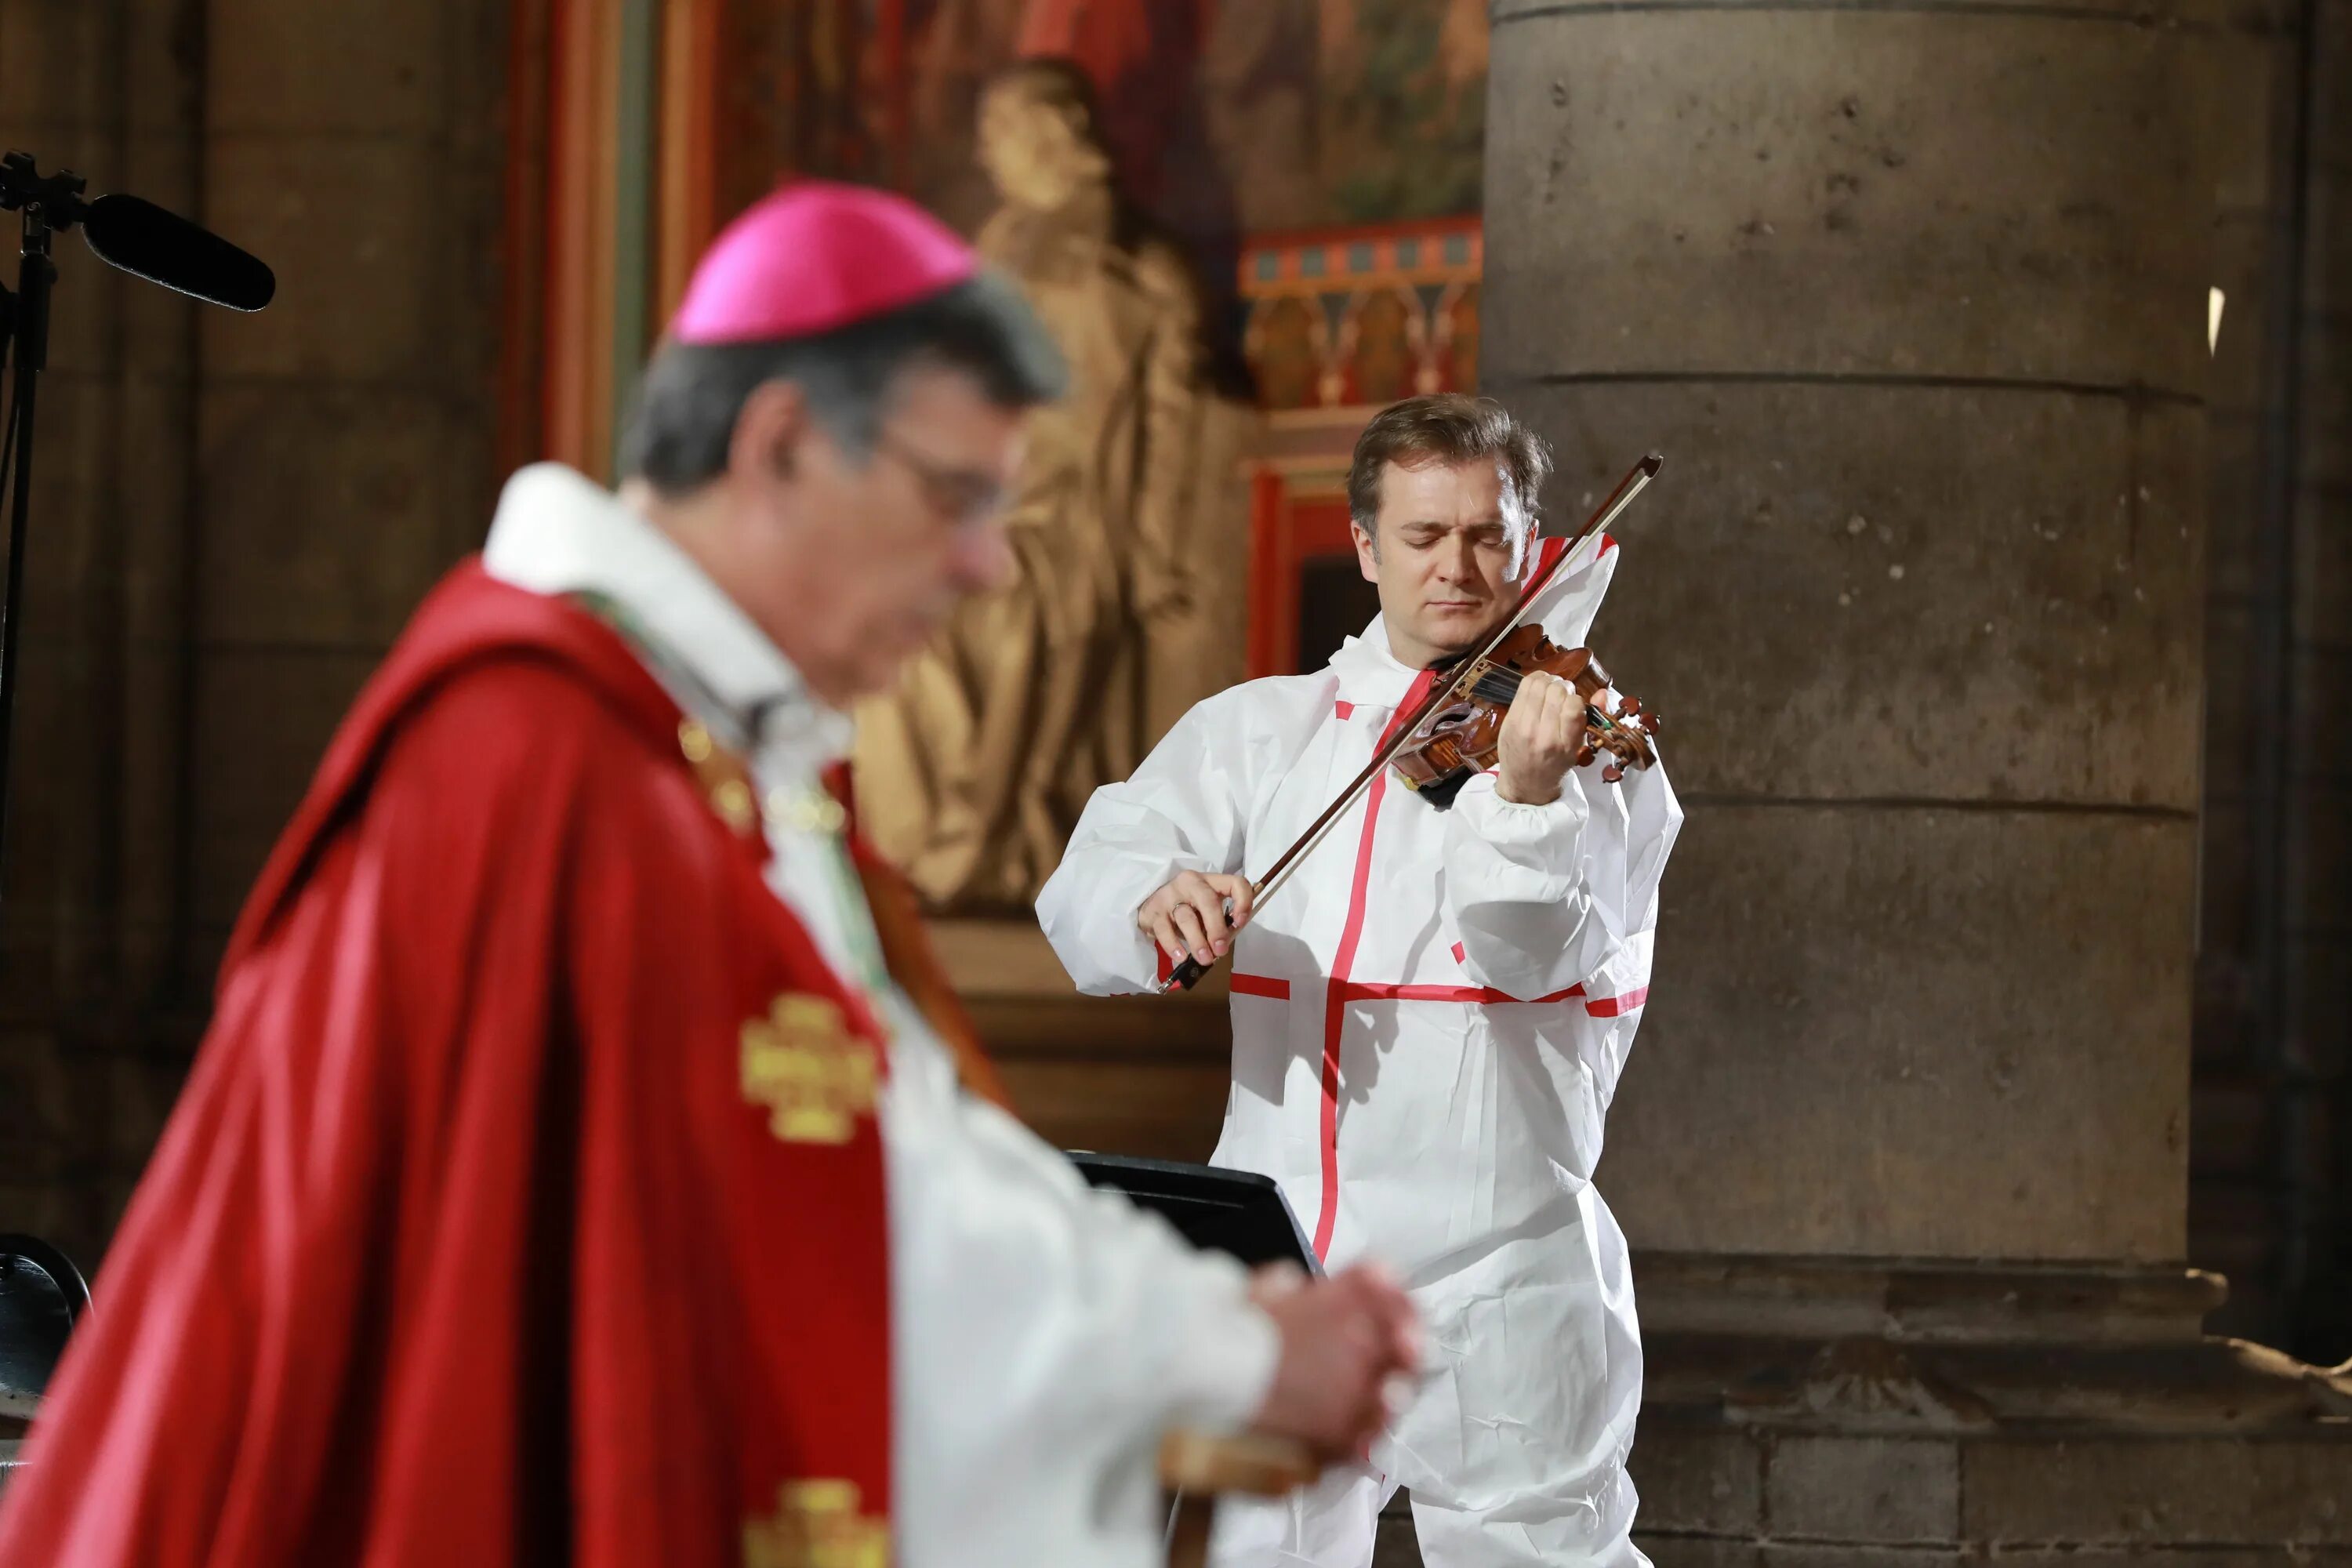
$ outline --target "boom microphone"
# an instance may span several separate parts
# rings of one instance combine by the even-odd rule
[[[107,195],[89,204],[81,223],[87,246],[109,265],[198,300],[244,312],[260,310],[274,298],[275,280],[271,270],[256,258],[190,221],[134,195]]]

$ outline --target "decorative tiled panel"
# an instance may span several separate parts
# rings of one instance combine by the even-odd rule
[[[1375,227],[1258,236],[1244,242],[1238,285],[1247,308],[1244,350],[1255,377],[1261,405],[1270,410],[1373,407],[1415,394],[1475,390],[1483,246],[1481,220],[1475,215]]]

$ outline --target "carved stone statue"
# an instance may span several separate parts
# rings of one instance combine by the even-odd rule
[[[1032,416],[1024,467],[1005,516],[1018,574],[1007,590],[968,603],[892,693],[860,708],[856,760],[860,816],[880,849],[902,867],[933,911],[1024,911],[1057,862],[1079,812],[1097,785],[1127,776],[1164,726],[1154,721],[1241,673],[1231,658],[1200,662],[1204,599],[1238,600],[1238,591],[1198,584],[1204,547],[1240,576],[1240,528],[1212,524],[1204,540],[1194,515],[1205,503],[1222,518],[1234,514],[1233,422],[1202,384],[1198,346],[1200,300],[1181,255],[1141,231],[1118,196],[1084,76],[1061,61],[1027,61],[992,79],[980,102],[979,156],[1003,200],[977,241],[982,254],[1021,285],[1059,344],[1072,372],[1068,395]],[[1155,639],[1184,672],[1150,672]],[[1239,647],[1238,623],[1223,629],[1224,648]]]

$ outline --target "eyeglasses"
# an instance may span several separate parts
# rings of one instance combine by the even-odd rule
[[[987,521],[1002,509],[1006,499],[1003,484],[993,476],[982,471],[933,462],[885,430],[877,431],[873,447],[897,460],[915,478],[928,503],[945,519],[960,528],[976,527]]]

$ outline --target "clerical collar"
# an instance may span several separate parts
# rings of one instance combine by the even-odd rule
[[[483,553],[484,567],[493,577],[532,592],[602,600],[618,607],[657,661],[689,678],[672,698],[755,747],[784,743],[818,767],[847,754],[851,721],[814,696],[794,666],[693,560],[656,528],[585,477],[561,464],[541,463],[519,470],[503,491]]]

